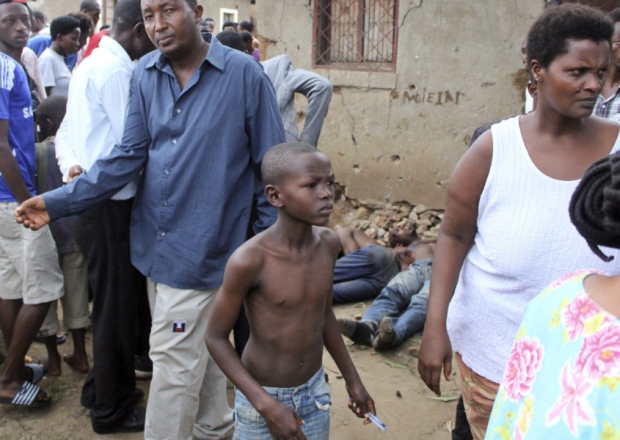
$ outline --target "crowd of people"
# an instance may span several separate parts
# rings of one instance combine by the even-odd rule
[[[48,408],[53,398],[36,384],[46,375],[61,375],[63,363],[85,375],[80,404],[89,409],[93,431],[100,434],[143,431],[146,439],[329,439],[331,397],[321,361],[325,347],[343,376],[351,410],[367,424],[375,420],[375,404],[355,368],[341,336],[383,353],[424,329],[418,364],[421,379],[439,395],[442,374],[449,381],[455,358],[462,389],[452,439],[515,438],[601,438],[618,430],[620,359],[620,308],[618,304],[620,222],[620,9],[606,14],[578,4],[547,7],[531,26],[523,47],[532,112],[480,127],[449,180],[445,216],[436,242],[421,240],[407,221],[390,230],[388,248],[355,229],[327,229],[334,206],[334,174],[330,159],[316,148],[333,91],[329,81],[313,72],[295,68],[286,54],[265,60],[251,22],[224,23],[219,34],[196,0],[119,0],[110,27],[97,27],[101,10],[96,0],[83,0],[80,11],[52,19],[29,9],[26,0],[0,0],[0,323],[7,352],[0,355],[0,404]],[[360,321],[336,318],[331,304],[374,300]],[[63,323],[73,342],[73,353],[60,358],[57,301],[63,306]],[[23,361],[35,337],[46,343],[47,358],[41,363]],[[304,128],[299,134],[294,94],[308,98]],[[146,409],[136,376],[152,378]],[[88,363],[85,332],[93,324],[93,364]],[[236,386],[234,410],[227,405],[226,378]]]

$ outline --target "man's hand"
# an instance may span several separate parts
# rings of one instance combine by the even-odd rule
[[[25,201],[15,210],[14,214],[18,223],[20,223],[33,230],[37,230],[50,223],[50,218],[43,200],[42,196],[36,196]]]
[[[366,418],[363,424],[367,424],[371,423],[367,416],[368,412],[376,415],[376,411],[374,401],[368,393],[363,385],[360,383],[355,385],[346,387],[350,397],[348,407],[360,418]]]
[[[77,177],[83,173],[83,169],[78,165],[74,165],[69,169],[68,176],[66,180],[66,184],[71,182]]]
[[[273,404],[262,414],[269,430],[275,440],[288,440],[293,439],[302,440],[306,440],[306,437],[300,427],[305,424],[304,423],[293,409],[279,402],[274,400]]]

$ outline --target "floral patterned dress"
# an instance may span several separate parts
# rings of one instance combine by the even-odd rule
[[[585,291],[583,283],[586,276],[597,271],[580,271],[564,277],[554,283],[529,303],[510,355],[489,423],[485,439],[578,439],[620,440],[620,320],[599,307],[593,302]]]

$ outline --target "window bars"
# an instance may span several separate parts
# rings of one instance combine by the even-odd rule
[[[313,63],[315,67],[335,68],[359,70],[394,70],[396,64],[398,0],[315,0],[314,25],[314,40]]]

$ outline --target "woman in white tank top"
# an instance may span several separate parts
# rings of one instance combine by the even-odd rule
[[[464,403],[474,438],[483,438],[497,388],[527,302],[560,276],[579,269],[597,269],[617,274],[620,257],[609,263],[603,262],[591,253],[585,241],[572,226],[568,214],[569,200],[583,173],[595,161],[620,148],[619,124],[590,116],[601,89],[608,64],[613,23],[600,12],[580,5],[569,4],[547,9],[530,29],[527,42],[528,60],[532,75],[538,84],[538,102],[535,112],[499,123],[479,138],[458,163],[451,177],[447,193],[446,211],[438,241],[432,277],[427,319],[419,357],[419,373],[429,388],[440,395],[441,370],[449,381],[454,349],[461,374]],[[619,252],[606,250],[611,256]]]

